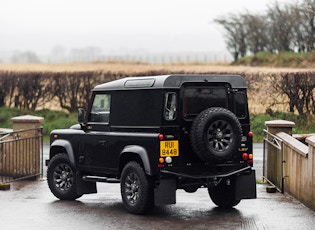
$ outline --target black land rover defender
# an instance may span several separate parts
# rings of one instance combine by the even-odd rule
[[[176,189],[183,189],[190,194],[200,188],[207,188],[211,199],[218,207],[229,208],[238,204],[241,199],[256,198],[256,187],[255,172],[252,168],[253,163],[252,135],[250,128],[245,81],[238,75],[166,75],[162,76],[134,77],[126,78],[98,85],[94,88],[92,97],[86,115],[83,109],[78,110],[78,124],[66,129],[52,131],[50,138],[50,155],[47,161],[47,177],[50,190],[58,198],[64,200],[73,200],[89,193],[96,193],[96,182],[117,182],[121,184],[121,196],[126,209],[131,213],[142,214],[148,211],[155,205],[176,204]]]

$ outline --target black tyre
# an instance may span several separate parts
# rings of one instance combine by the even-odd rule
[[[242,130],[241,125],[239,121],[235,115],[230,111],[226,109],[218,107],[212,107],[214,108],[209,108],[201,112],[195,119],[192,125],[190,136],[192,146],[193,150],[197,155],[200,158],[204,161],[209,162],[214,159],[218,159],[220,160],[231,156],[240,145],[242,134]]]
[[[124,205],[128,212],[135,214],[144,214],[153,208],[154,204],[154,188],[153,183],[151,178],[145,174],[143,168],[136,162],[128,162],[122,171],[121,180],[121,194]]]
[[[63,153],[54,156],[50,161],[47,170],[47,177],[48,185],[52,193],[58,198],[62,200],[74,200],[82,196],[77,194],[76,179],[75,181],[76,170],[71,164],[67,155]]]
[[[235,179],[233,178],[231,179],[224,179],[217,185],[213,187],[208,187],[208,192],[211,199],[218,207],[226,209],[231,208],[235,206],[240,203],[240,200],[236,200],[235,197]]]

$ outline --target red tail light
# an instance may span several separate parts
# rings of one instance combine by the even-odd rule
[[[243,153],[242,157],[244,161],[247,161],[249,158],[249,154],[247,153]]]
[[[164,140],[164,135],[163,134],[159,134],[158,137],[160,141]]]

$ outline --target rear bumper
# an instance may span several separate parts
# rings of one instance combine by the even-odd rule
[[[166,174],[173,175],[178,177],[182,177],[194,179],[205,179],[218,178],[222,178],[231,176],[236,174],[240,174],[244,172],[251,172],[251,166],[246,166],[246,167],[235,170],[228,171],[221,173],[208,172],[204,172],[200,174],[191,174],[176,172],[165,170],[161,170],[161,173]]]

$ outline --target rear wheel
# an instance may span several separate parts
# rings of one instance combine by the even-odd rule
[[[125,207],[130,213],[137,214],[143,214],[147,212],[154,207],[154,188],[153,183],[151,178],[145,174],[143,168],[136,162],[128,162],[124,168],[121,175],[121,194],[123,202]]]
[[[240,200],[236,200],[235,197],[235,178],[231,178],[227,179],[223,179],[220,183],[215,186],[211,187],[210,185],[208,188],[208,192],[211,199],[218,207],[223,208],[231,208],[236,205],[240,203]]]
[[[47,177],[48,185],[52,193],[58,198],[62,200],[74,200],[80,197],[77,193],[77,189],[75,177],[76,173],[75,168],[71,164],[67,155],[63,153],[56,155],[51,159],[47,169]]]

